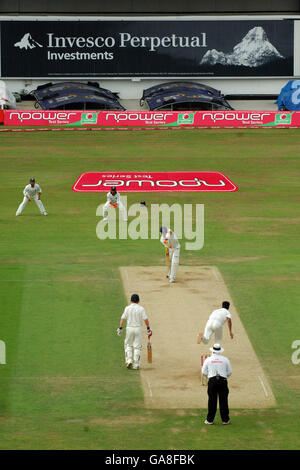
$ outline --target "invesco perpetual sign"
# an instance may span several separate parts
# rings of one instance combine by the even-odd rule
[[[211,76],[249,76],[249,71],[251,76],[293,76],[294,37],[292,23],[275,20],[245,20],[227,19],[223,21],[210,19],[180,19],[173,17],[167,20],[163,17],[143,17],[132,19],[95,17],[95,19],[67,19],[52,17],[51,20],[39,18],[35,21],[29,20],[20,20],[16,21],[0,20],[0,28],[2,52],[1,57],[1,72],[3,77],[25,77],[108,76],[169,76],[184,76],[188,77]],[[254,67],[239,62],[244,51],[248,59],[249,47],[244,43],[245,33],[253,30],[267,31],[270,44],[276,43],[278,60]],[[255,42],[256,62],[263,57],[263,52],[268,45],[266,39]],[[238,62],[228,63],[227,57],[239,44],[246,48],[239,48]],[[214,62],[216,54],[226,60]],[[206,54],[206,61],[201,61]]]
[[[139,173],[129,172],[91,172],[83,173],[77,180],[71,189],[76,192],[108,192],[111,186],[116,186],[120,192],[164,192],[168,191],[185,192],[233,192],[238,190],[237,186],[226,176],[219,172],[192,171],[188,172],[143,172]]]
[[[117,38],[112,36],[90,36],[86,37],[82,36],[57,36],[53,33],[46,33],[47,41],[46,47],[50,49],[76,49],[112,48],[116,47],[125,48],[129,47],[134,48],[145,48],[154,53],[160,47],[167,48],[171,47],[178,48],[184,48],[207,47],[206,40],[206,33],[201,33],[200,36],[179,36],[175,34],[161,37],[157,36],[134,36],[127,32],[119,32]],[[36,47],[44,47],[36,41],[35,41],[30,33],[26,33],[14,46],[23,49],[32,49]]]
[[[103,36],[92,37],[94,36],[85,37],[81,36],[77,37],[61,36],[55,36],[54,33],[47,33],[48,41],[48,48],[54,49],[59,48],[80,48],[112,48],[116,46],[122,48],[130,47],[133,48],[146,48],[152,52],[156,51],[159,47],[167,48],[172,47],[186,48],[207,47],[206,40],[206,33],[201,33],[200,36],[179,36],[175,34],[161,37],[157,36],[134,36],[127,32],[118,32],[118,41],[114,36],[101,37]]]

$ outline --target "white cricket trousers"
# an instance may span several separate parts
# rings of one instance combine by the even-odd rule
[[[37,194],[30,199],[33,199],[36,203],[41,213],[44,214],[46,211],[41,200],[39,200]],[[28,202],[29,202],[26,196],[25,196],[23,200],[19,206],[17,210],[16,215],[20,215],[23,211]]]
[[[215,335],[215,343],[219,343],[221,346],[223,334],[223,325],[222,325],[217,321],[213,319],[207,321],[204,332],[202,338],[203,343],[208,344],[208,343],[210,339],[213,334]]]
[[[124,206],[121,201],[118,204],[119,210],[121,213],[124,221],[127,221],[127,217],[126,210]],[[108,208],[113,206],[111,206],[109,201],[108,201],[104,204],[103,209],[103,218],[106,219],[107,219],[108,215]]]
[[[142,327],[130,327],[126,326],[126,335],[124,343],[125,355],[125,360],[126,364],[130,362],[135,366],[139,367],[141,354],[142,344]]]
[[[175,280],[178,268],[180,255],[180,248],[175,248],[177,249],[169,249],[170,265],[170,267],[168,275],[170,280],[173,281]]]

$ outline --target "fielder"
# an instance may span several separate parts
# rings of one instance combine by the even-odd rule
[[[136,293],[131,296],[131,304],[126,307],[120,321],[120,325],[117,331],[118,336],[121,336],[123,327],[125,320],[127,321],[126,330],[126,335],[124,343],[125,355],[125,362],[128,369],[132,367],[132,369],[139,369],[142,345],[143,321],[146,325],[148,338],[152,336],[152,331],[151,331],[148,318],[144,308],[139,305],[139,297]]]
[[[169,266],[169,270],[167,276],[170,283],[174,283],[175,281],[179,263],[180,253],[180,245],[178,240],[174,232],[166,227],[160,227],[161,238],[160,241],[165,248],[166,261]]]
[[[114,207],[114,208],[119,207],[120,212],[122,213],[123,219],[125,221],[129,220],[127,218],[126,210],[120,199],[120,195],[117,191],[115,186],[112,186],[110,190],[111,191],[107,193],[107,201],[104,206],[103,209],[103,220],[107,220],[108,218],[108,210],[109,206]]]
[[[208,344],[213,334],[215,335],[215,342],[221,345],[222,341],[223,333],[223,326],[227,321],[229,332],[231,339],[233,339],[232,326],[232,317],[229,311],[230,302],[224,301],[222,304],[222,308],[214,310],[211,314],[206,324],[204,332],[199,332],[197,338],[197,342],[199,345],[202,341],[204,344]]]
[[[23,210],[27,204],[29,202],[33,199],[36,203],[42,215],[48,215],[40,198],[41,196],[42,190],[40,186],[36,183],[34,178],[30,178],[30,184],[29,184],[25,187],[23,192],[24,196],[23,200],[19,206],[16,213],[16,216],[19,216],[23,211]]]

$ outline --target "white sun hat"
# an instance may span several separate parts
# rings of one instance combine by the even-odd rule
[[[210,348],[210,351],[217,353],[222,353],[224,350],[220,345],[219,343],[215,343],[213,346],[213,347]]]

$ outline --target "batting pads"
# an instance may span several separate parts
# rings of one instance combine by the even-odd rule
[[[142,327],[128,327],[127,325],[126,332],[126,336],[124,344],[125,354],[125,359],[126,363],[131,362],[135,366],[139,366],[142,346]]]
[[[174,281],[175,280],[178,268],[180,255],[180,248],[175,248],[177,249],[171,249],[169,250],[170,260],[170,266],[169,275],[170,281]]]

